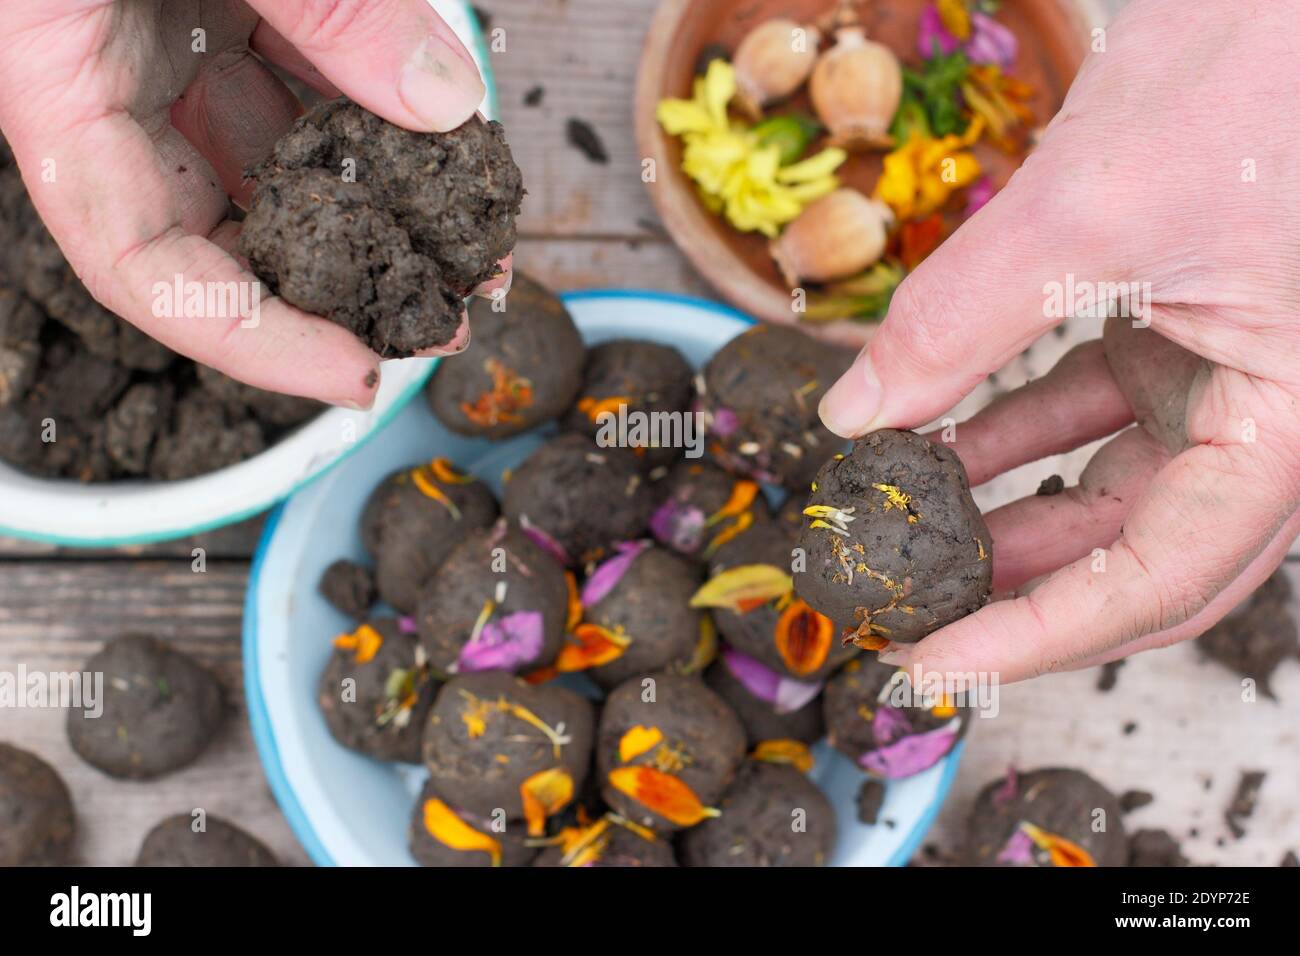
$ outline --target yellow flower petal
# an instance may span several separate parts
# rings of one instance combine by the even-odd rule
[[[557,767],[538,772],[527,778],[520,786],[521,797],[529,835],[536,838],[545,834],[545,819],[564,808],[573,798],[575,791],[574,781],[565,768]]]
[[[846,160],[848,155],[845,150],[835,147],[830,147],[813,156],[780,169],[776,177],[781,183],[796,183],[805,182],[829,175],[839,168]]]
[[[424,826],[429,835],[442,844],[454,850],[468,852],[475,851],[488,853],[494,867],[501,866],[501,847],[497,840],[476,830],[463,820],[443,802],[434,797],[425,801],[423,811]]]
[[[717,574],[697,590],[690,600],[690,606],[696,608],[707,607],[728,609],[741,614],[788,594],[793,590],[792,575],[773,565],[761,564],[752,564],[734,567]]]
[[[653,748],[663,740],[663,735],[659,728],[636,725],[624,733],[619,742],[619,761],[625,763]]]

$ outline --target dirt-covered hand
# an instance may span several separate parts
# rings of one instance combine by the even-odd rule
[[[1004,681],[1094,664],[1195,636],[1220,618],[1273,571],[1300,529],[1300,173],[1288,104],[1300,99],[1300,69],[1290,30],[1300,15],[1298,2],[1135,0],[1106,31],[1104,52],[1092,52],[1034,153],[1005,189],[904,281],[879,332],[821,404],[827,427],[844,436],[929,422],[1059,321],[1049,292],[1070,283],[1126,283],[1134,296],[1120,300],[1136,315],[1109,319],[1105,340],[1075,348],[1048,376],[1006,396],[956,429],[953,444],[976,484],[1027,462],[1072,449],[1120,430],[1094,457],[1074,489],[1014,502],[986,516],[994,542],[994,591],[1012,594],[908,647],[891,647],[882,660],[946,672],[999,672]]]
[[[257,279],[233,253],[240,225],[229,218],[230,200],[246,204],[251,189],[242,172],[266,156],[302,110],[296,98],[266,65],[275,64],[327,96],[345,95],[392,122],[419,131],[452,130],[475,113],[485,88],[469,53],[425,0],[120,0],[47,0],[41,3],[7,4],[0,17],[0,121],[38,211],[81,279],[100,302],[174,350],[255,386],[362,408],[372,405],[379,376],[377,357],[343,328],[272,298],[260,299],[256,323],[246,313],[199,319],[157,307],[156,283],[253,284]],[[465,324],[446,352],[465,347],[469,328]],[[509,260],[494,284],[509,282]]]

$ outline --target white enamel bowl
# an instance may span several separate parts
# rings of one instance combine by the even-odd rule
[[[331,408],[257,456],[217,472],[178,482],[119,482],[89,485],[63,480],[46,480],[24,475],[0,461],[0,535],[47,542],[65,546],[102,548],[172,539],[231,524],[262,512],[352,454],[390,421],[420,389],[432,371],[433,359],[407,359],[386,362],[375,406],[367,413]],[[429,0],[474,55],[489,90],[482,110],[489,118],[497,115],[497,99],[486,48],[478,23],[465,0]]]

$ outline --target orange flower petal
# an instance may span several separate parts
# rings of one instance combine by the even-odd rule
[[[690,607],[725,608],[741,614],[774,600],[780,599],[793,590],[792,576],[777,566],[765,564],[751,564],[734,567],[717,574],[702,586],[690,599]]]
[[[707,818],[721,815],[717,809],[705,807],[691,789],[679,778],[651,767],[641,766],[617,768],[609,773],[608,781],[613,788],[678,826],[687,827],[692,826]]]
[[[1043,830],[1031,823],[1022,822],[1020,827],[1040,849],[1047,851],[1055,867],[1095,867],[1095,863],[1089,853],[1077,844],[1055,834]]]
[[[583,670],[610,662],[623,654],[630,642],[628,638],[595,624],[583,623],[578,626],[571,635],[577,641],[564,644],[554,664],[558,672],[565,673]]]
[[[583,609],[575,574],[571,571],[565,569],[564,573],[567,591],[567,611],[566,630],[573,633],[582,621]]]
[[[755,520],[752,511],[746,511],[738,515],[734,521],[721,529],[709,542],[703,551],[703,557],[710,558],[718,549],[750,528]]]
[[[333,642],[333,646],[340,649],[353,651],[355,663],[362,664],[370,662],[377,654],[383,643],[383,638],[374,628],[367,624],[362,624],[353,633],[337,636]]]
[[[561,832],[559,844],[562,849],[561,865],[568,867],[582,867],[597,861],[603,853],[608,843],[610,822],[607,818],[601,818],[588,826],[578,827],[567,827]]]
[[[708,518],[706,526],[711,526],[727,518],[737,516],[749,509],[760,491],[759,483],[749,480],[739,480],[734,483],[728,500],[720,509]]]
[[[459,519],[460,512],[456,505],[450,499],[434,482],[430,476],[425,474],[425,468],[412,469],[411,479],[419,491],[426,496],[444,506],[455,518]]]
[[[446,457],[437,457],[432,460],[428,466],[434,477],[440,482],[446,484],[469,484],[476,480],[473,476],[462,472]]]
[[[598,423],[602,415],[609,414],[617,415],[620,406],[626,406],[631,404],[631,399],[627,396],[612,396],[603,398],[584,397],[577,402],[577,409],[587,415],[591,423]]]
[[[488,852],[494,867],[501,866],[501,847],[497,840],[475,829],[463,820],[443,802],[434,797],[425,801],[423,810],[424,826],[429,835],[442,844],[454,850],[468,852]]]
[[[558,677],[559,673],[558,668],[553,665],[549,665],[543,667],[537,668],[522,675],[522,679],[527,683],[534,686],[546,683]]]
[[[637,725],[626,731],[620,739],[619,748],[619,759],[621,763],[626,763],[653,748],[663,740],[663,735],[659,728]]]
[[[501,423],[517,423],[523,421],[517,411],[531,406],[533,399],[531,382],[492,356],[484,362],[484,368],[492,378],[492,387],[478,396],[474,403],[462,402],[460,406],[461,410],[469,420],[483,427],[488,427]]]
[[[775,628],[775,644],[787,668],[795,675],[802,676],[812,673],[825,663],[834,638],[834,626],[829,619],[815,611],[800,599],[794,599],[782,613]]]
[[[859,635],[851,629],[849,629],[850,637],[846,638],[846,642],[851,643],[863,649],[867,650],[878,651],[884,649],[890,642],[887,638],[873,634],[867,634]]]
[[[556,767],[533,774],[520,785],[524,814],[530,836],[537,837],[544,835],[546,818],[557,813],[573,799],[575,789],[572,777],[564,768]]]
[[[773,763],[791,765],[805,774],[813,769],[815,761],[808,746],[803,742],[791,739],[772,739],[759,742],[750,755],[752,759]]]

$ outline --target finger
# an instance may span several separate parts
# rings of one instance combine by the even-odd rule
[[[235,378],[263,389],[319,399],[333,404],[362,409],[373,406],[378,380],[378,358],[344,327],[304,313],[277,298],[263,299],[264,289],[255,276],[219,246],[205,238],[173,231],[154,237],[119,260],[120,282],[106,304],[121,315],[148,316],[134,323],[168,347]],[[174,277],[181,277],[186,289],[221,290],[233,289],[238,297],[224,300],[215,313],[196,316],[182,313],[175,296],[169,298],[170,308],[158,310],[160,293],[170,284],[174,289]]]
[[[1060,184],[1035,174],[1034,156],[1013,182],[963,225],[901,283],[893,297],[886,318],[849,370],[826,393],[820,405],[821,419],[832,432],[851,439],[881,427],[912,427],[937,417],[1060,320],[1046,304],[1044,291],[1049,282],[1059,282],[1067,272],[1094,273],[1084,258],[1093,254],[1080,240],[1082,231],[1062,228],[1078,217],[1067,209],[1044,208],[1051,203],[1064,201]]]
[[[259,21],[249,41],[251,48],[260,56],[296,78],[327,99],[337,98],[342,94],[308,59],[263,19]]]
[[[284,39],[299,50],[332,83],[358,103],[394,123],[417,131],[445,131],[458,127],[473,115],[485,96],[485,86],[470,54],[425,0],[250,0],[251,4]]]
[[[1142,428],[1129,428],[1101,447],[1082,473],[1079,484],[1056,495],[1026,497],[996,509],[984,516],[993,540],[993,590],[996,595],[1014,590],[1031,580],[1065,566],[1099,548],[1104,548],[1115,540],[1132,506],[1170,457],[1161,444]]]
[[[1243,573],[1214,598],[1205,609],[1184,623],[1173,628],[1147,635],[1123,646],[1109,649],[1079,662],[1078,668],[1092,667],[1149,650],[1163,648],[1201,634],[1217,623],[1247,598],[1281,565],[1300,533],[1300,511],[1292,517],[1259,557],[1252,562]]]
[[[1109,549],[1071,564],[1026,595],[990,605],[908,647],[893,647],[880,658],[888,663],[948,673],[972,670],[998,673],[1001,681],[1009,683],[1048,672],[1076,668],[1108,651],[1123,647],[1150,633],[1175,628],[1202,611],[1271,542],[1300,502],[1300,483],[1293,472],[1279,482],[1268,463],[1252,446],[1201,444],[1170,460],[1125,522],[1124,531]]]
[[[193,144],[215,169],[226,192],[239,204],[247,207],[253,185],[244,178],[244,171],[270,155],[276,142],[290,127],[302,108],[290,90],[263,64],[247,50],[214,54],[205,60],[196,77],[171,109],[171,123]]]
[[[456,333],[452,340],[445,346],[437,348],[422,350],[415,354],[419,357],[442,357],[456,355],[468,349],[471,339],[471,329],[469,321],[468,312],[462,312],[462,317]]]
[[[1133,421],[1133,413],[1112,376],[1101,341],[1090,341],[1069,350],[1045,376],[1003,395],[955,429],[955,440],[947,444],[960,456],[973,487],[1001,473],[1048,456],[1065,453],[1118,430]],[[942,430],[926,435],[933,440],[942,434]]]
[[[498,262],[499,273],[475,289],[473,294],[483,298],[491,299],[499,295],[508,294],[512,281],[513,252]]]
[[[374,404],[378,358],[341,326],[307,315],[277,299],[261,299],[262,285],[240,262],[206,237],[215,228],[225,242],[230,228],[219,225],[229,202],[216,183],[192,181],[194,175],[214,175],[201,155],[162,116],[147,119],[154,136],[126,112],[110,110],[101,119],[79,123],[74,131],[53,123],[31,124],[13,144],[19,163],[27,166],[45,156],[57,160],[57,180],[33,186],[32,200],[87,289],[105,306],[173,350],[254,386],[362,409]],[[178,281],[183,289],[203,289],[203,307],[187,309],[174,293]],[[220,297],[211,315],[207,308],[207,293]]]

